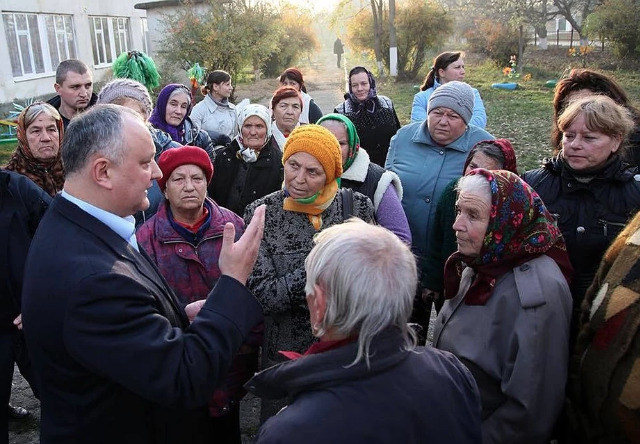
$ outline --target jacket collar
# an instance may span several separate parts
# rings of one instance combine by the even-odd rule
[[[187,242],[171,225],[168,218],[168,201],[164,198],[158,208],[155,218],[155,236],[159,242]],[[225,223],[230,221],[223,213],[218,205],[211,199],[207,196],[206,200],[210,205],[209,207],[211,218],[210,226],[206,231],[203,238],[213,237],[222,235]]]
[[[346,180],[352,180],[358,182],[364,182],[366,178],[370,161],[370,158],[366,150],[361,147],[358,149],[358,153],[353,162],[348,169],[344,171],[341,177]]]
[[[305,356],[295,360],[282,363],[256,374],[244,387],[261,398],[278,399],[294,396],[301,392],[339,385],[348,380],[358,380],[386,370],[407,358],[411,352],[403,349],[404,341],[400,331],[394,328],[388,328],[379,334],[372,340],[370,351],[370,368],[363,359],[355,365],[351,365],[357,354],[358,342],[350,342],[341,347],[316,354]]]

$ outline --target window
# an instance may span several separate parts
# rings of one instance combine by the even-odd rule
[[[144,18],[141,18],[141,30],[143,38],[143,52],[148,55],[149,55],[150,47],[149,36],[148,23],[147,18],[142,17]]]
[[[129,19],[121,17],[90,17],[89,20],[94,61],[95,66],[104,65],[109,65],[123,52],[128,51],[131,46],[129,27]]]
[[[76,57],[74,30],[72,16],[68,15],[37,14],[29,13],[3,13],[3,20],[13,76],[15,78],[29,77],[54,74],[59,63],[64,60]]]

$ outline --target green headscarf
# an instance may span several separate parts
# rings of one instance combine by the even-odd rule
[[[323,121],[334,120],[342,122],[345,126],[347,131],[349,150],[348,156],[343,166],[343,170],[348,169],[355,159],[358,153],[360,146],[360,140],[355,126],[351,120],[343,114],[331,113],[320,118],[316,123],[320,125]]]

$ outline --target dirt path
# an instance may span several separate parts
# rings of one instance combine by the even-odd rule
[[[311,59],[299,64],[304,76],[308,92],[314,99],[316,103],[325,114],[331,112],[336,105],[343,101],[346,73],[344,68],[340,69],[336,67],[336,59],[329,49],[325,48],[320,52],[312,55]],[[33,414],[31,419],[20,421],[11,421],[9,425],[9,444],[36,444],[39,440],[38,428],[40,412],[40,403],[34,396],[28,385],[16,369],[14,376],[14,385],[12,391],[11,403],[28,409]],[[241,99],[247,97],[252,100],[267,105],[273,91],[278,87],[277,79],[263,79],[252,84],[241,84],[237,86],[237,97]],[[259,425],[259,401],[252,397],[246,397],[242,404],[241,410],[243,437],[243,442],[250,443]],[[343,67],[348,62],[343,58]]]

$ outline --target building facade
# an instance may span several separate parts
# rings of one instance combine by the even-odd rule
[[[54,95],[55,72],[59,62],[71,58],[80,59],[89,65],[94,75],[94,82],[99,83],[110,79],[112,63],[120,53],[134,49],[148,52],[149,41],[146,14],[144,10],[134,8],[135,0],[123,0],[72,2],[67,0],[0,0],[0,9],[2,16],[0,23],[0,58],[6,62],[0,65],[0,104],[20,103],[30,99],[46,99]]]

